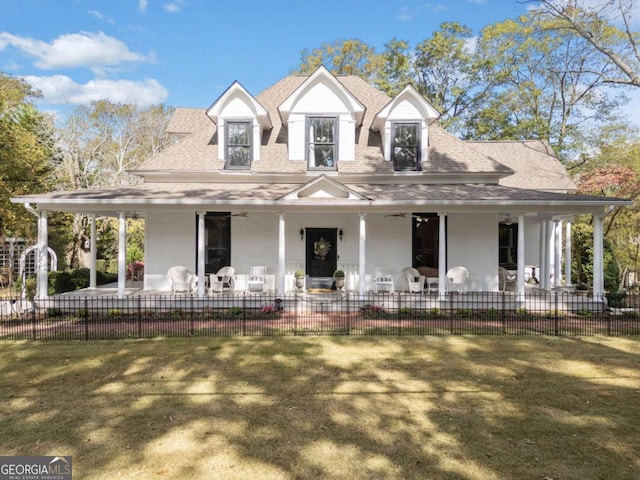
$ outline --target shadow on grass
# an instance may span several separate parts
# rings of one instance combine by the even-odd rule
[[[433,478],[437,479],[588,478],[637,479],[640,474],[640,425],[640,346],[637,338],[595,338],[507,337],[346,337],[179,339],[49,343],[3,343],[0,355],[0,451],[4,455],[73,455],[76,478]]]

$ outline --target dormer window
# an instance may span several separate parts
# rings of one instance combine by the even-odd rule
[[[312,170],[323,169],[336,170],[338,157],[337,140],[337,117],[307,117],[307,161],[308,169]]]
[[[251,122],[245,121],[227,121],[225,124],[226,145],[225,160],[225,168],[230,169],[249,169],[251,166],[252,152],[252,133]]]
[[[399,171],[408,170],[417,171],[421,170],[420,161],[421,144],[420,140],[421,132],[420,124],[416,122],[394,122],[392,125],[392,143],[391,147],[394,170]]]

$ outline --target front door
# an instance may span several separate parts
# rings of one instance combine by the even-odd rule
[[[324,278],[331,278],[337,267],[337,228],[306,228],[306,270],[309,277]]]

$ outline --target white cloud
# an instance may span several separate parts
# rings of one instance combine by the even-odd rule
[[[27,37],[21,37],[5,32],[0,32],[0,51],[10,45],[26,56],[35,58],[34,66],[46,70],[81,67],[96,68],[118,65],[127,62],[153,61],[153,58],[133,52],[121,41],[113,37],[108,36],[101,32],[95,33],[82,32],[75,34],[66,34],[60,36],[50,43]]]
[[[101,20],[103,20],[107,22],[112,25],[115,24],[114,20],[108,16],[97,10],[89,10],[88,13],[93,16]]]
[[[163,6],[164,10],[170,13],[176,13],[180,11],[186,2],[184,1],[186,0],[177,0],[163,4]]]
[[[148,0],[139,0],[138,3],[138,10],[141,12],[145,12],[148,5]]]
[[[142,108],[164,102],[168,96],[168,92],[156,79],[147,79],[142,81],[95,79],[83,84],[77,83],[69,77],[64,75],[55,75],[51,76],[24,76],[24,80],[42,93],[41,102],[47,104],[56,104],[65,105],[72,104],[81,105],[100,100],[107,100],[117,103],[132,103]]]

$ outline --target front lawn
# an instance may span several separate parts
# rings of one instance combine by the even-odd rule
[[[640,479],[640,338],[492,337],[436,337],[334,337],[184,338],[104,341],[0,342],[0,455],[73,455],[74,478],[81,479],[295,479],[322,478],[343,479],[444,479],[467,480],[514,479]]]

